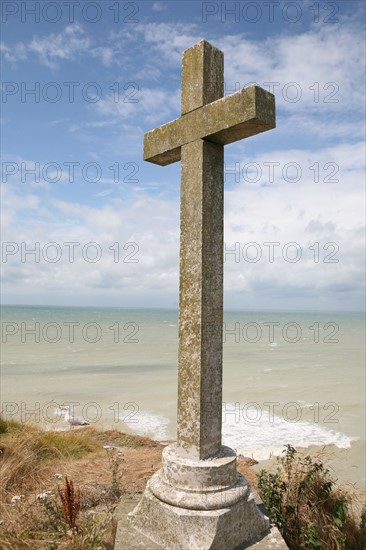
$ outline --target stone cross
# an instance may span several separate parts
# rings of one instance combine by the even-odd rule
[[[182,116],[144,135],[144,159],[162,166],[181,160],[180,297],[179,340],[178,424],[177,444],[199,458],[204,459],[217,454],[221,447],[222,401],[222,335],[223,313],[223,224],[224,145],[275,128],[275,104],[273,95],[255,85],[224,98],[224,70],[223,53],[204,40],[183,52],[182,77]]]
[[[204,40],[183,52],[182,77],[182,116],[144,135],[144,159],[163,166],[181,160],[180,310],[179,329],[178,417],[177,442],[164,448],[161,469],[152,476],[138,505],[129,516],[130,525],[161,548],[172,550],[232,550],[240,544],[257,539],[268,531],[269,521],[257,508],[247,481],[236,471],[236,453],[221,443],[222,402],[223,254],[224,145],[275,128],[275,102],[272,94],[254,85],[224,98],[223,53]]]

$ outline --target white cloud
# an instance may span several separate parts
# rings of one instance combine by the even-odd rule
[[[155,1],[152,6],[152,10],[158,12],[164,11],[166,8],[166,4],[160,1]]]
[[[362,143],[319,150],[300,150],[276,151],[249,159],[264,170],[264,162],[277,162],[275,182],[252,183],[242,180],[233,187],[228,177],[225,198],[225,240],[227,249],[237,249],[237,256],[226,253],[225,272],[226,307],[291,307],[308,302],[313,308],[354,309],[360,306],[363,288],[363,189],[361,184],[364,165]],[[77,296],[80,303],[93,297],[107,304],[116,305],[113,295],[118,292],[118,305],[148,303],[153,304],[176,305],[178,297],[179,211],[179,199],[172,201],[159,197],[150,197],[142,191],[127,201],[100,192],[101,205],[89,206],[66,200],[41,199],[29,193],[20,194],[8,188],[5,207],[8,214],[3,233],[4,241],[27,242],[30,249],[38,241],[42,250],[50,241],[60,244],[63,256],[56,264],[42,260],[37,264],[31,256],[26,262],[20,262],[20,251],[4,264],[4,292],[11,296],[44,294],[50,302],[50,295]],[[102,258],[96,263],[86,261],[82,254],[83,245],[95,241],[102,251]],[[283,165],[295,161],[301,168],[302,177],[299,182],[291,183],[283,175]],[[322,166],[337,159],[339,164],[338,183],[328,183],[323,180],[330,172]],[[75,250],[76,261],[72,264],[67,259],[68,250],[64,242],[81,243]],[[256,243],[262,257],[256,263],[250,262],[256,250],[253,246],[245,248],[248,243]],[[314,182],[314,170],[308,170],[315,162],[320,164],[320,182]],[[139,263],[123,262],[133,251]],[[273,246],[274,261],[269,261],[270,246],[263,243],[280,243]],[[290,261],[301,249],[301,259],[294,263]],[[118,242],[120,262],[113,261]],[[90,256],[96,252],[91,247]]]
[[[133,299],[139,301],[139,294],[160,291],[174,296],[177,289],[178,273],[179,234],[178,205],[159,198],[152,198],[142,194],[128,205],[119,199],[113,199],[98,208],[61,200],[51,201],[35,199],[31,194],[19,196],[10,190],[5,205],[12,204],[12,216],[8,215],[4,221],[3,238],[4,243],[10,243],[7,250],[11,252],[14,248],[11,243],[15,243],[17,254],[8,254],[3,266],[3,290],[9,296],[48,296],[48,300],[56,290],[61,300],[66,295],[72,294],[80,299],[97,293],[103,296],[111,296],[117,289],[122,301]],[[24,255],[22,262],[22,251],[34,249],[35,243],[39,243],[40,258],[38,262],[33,254]],[[94,263],[87,260],[95,254],[96,247],[87,243],[95,243],[102,254],[100,260]],[[75,262],[70,262],[70,247],[64,243],[75,243]],[[57,254],[57,250],[62,253],[59,261],[54,263],[46,260]],[[48,243],[56,243],[56,248]]]
[[[320,182],[319,185],[327,185],[343,191],[362,187],[362,177],[365,163],[364,152],[364,143],[360,141],[355,143],[340,143],[332,147],[327,147],[320,149],[299,149],[273,150],[256,156],[256,158],[247,158],[242,160],[239,167],[232,176],[232,181],[242,182],[251,188],[258,188],[268,185],[272,187],[294,182],[298,185],[305,187],[310,184]],[[234,165],[230,164],[233,158],[238,164],[243,146],[239,142],[235,147],[227,148],[226,153],[227,178],[230,182],[230,170],[234,170]]]
[[[112,48],[106,47],[96,47],[91,50],[91,52],[92,56],[96,58],[100,58],[104,66],[110,66],[113,60],[114,53]]]
[[[29,44],[29,50],[37,55],[41,63],[51,68],[57,68],[59,60],[73,59],[88,51],[91,46],[91,40],[84,32],[81,26],[77,24],[73,24],[66,27],[63,32],[56,34],[53,33],[42,38],[35,36]]]
[[[4,60],[9,62],[14,63],[18,60],[26,60],[27,56],[26,46],[21,42],[16,43],[12,48],[6,46],[2,41],[0,44],[0,50],[3,54]]]
[[[327,116],[322,110],[320,105],[319,110],[311,112],[299,109],[300,112],[287,113],[282,115],[277,112],[277,118],[276,137],[279,138],[305,136],[309,139],[326,140],[337,140],[339,139],[343,141],[348,139],[355,140],[363,139],[365,132],[365,122],[359,112],[355,117],[348,111],[346,106],[343,111],[340,106],[337,113],[334,112]]]
[[[16,216],[20,213],[26,211],[34,212],[40,206],[40,199],[35,194],[29,193],[24,196],[13,189],[6,183],[2,183],[1,190],[1,222],[4,229],[8,228],[15,229],[16,221]],[[6,237],[4,233],[2,237]],[[15,226],[12,226],[13,222]]]
[[[113,94],[109,95],[104,99],[95,104],[95,109],[99,115],[109,117],[112,124],[120,123],[120,119],[133,119],[137,116],[142,117],[145,123],[154,123],[158,122],[162,123],[169,119],[173,116],[178,118],[180,111],[180,90],[169,91],[162,88],[148,88],[144,87],[140,89],[136,89],[135,97],[127,98],[127,101],[121,101],[115,102]],[[133,103],[132,99],[137,101]]]
[[[278,302],[278,306],[289,307],[295,298],[297,304],[311,298],[313,306],[316,299],[319,307],[324,299],[325,308],[338,309],[356,307],[363,294],[364,244],[363,237],[364,215],[364,199],[363,178],[364,166],[363,143],[352,145],[345,144],[322,150],[297,150],[275,151],[249,160],[255,165],[246,182],[241,172],[240,184],[226,191],[225,226],[225,240],[228,249],[236,250],[237,254],[227,254],[225,288],[240,297],[242,307],[252,305],[252,296],[264,304],[264,297],[268,294],[268,303]],[[290,183],[284,168],[289,163],[296,163],[300,169],[301,179],[297,182]],[[269,183],[269,167],[266,163],[277,163],[274,169],[275,180]],[[298,262],[290,262],[297,254],[302,254]],[[243,161],[240,166],[241,171],[247,166]],[[261,174],[260,181],[249,181],[257,178]],[[270,249],[274,254],[270,262]],[[251,262],[258,255],[258,262]],[[271,246],[263,243],[279,243]],[[339,181],[328,182],[327,178]],[[315,170],[317,162],[320,171]],[[335,167],[340,169],[335,173]]]
[[[344,26],[318,25],[305,32],[295,35],[277,35],[259,43],[237,35],[226,36],[218,40],[217,45],[225,51],[225,76],[228,88],[234,87],[235,82],[240,82],[241,86],[254,81],[263,86],[267,82],[277,83],[274,88],[278,106],[284,109],[299,112],[311,108],[317,111],[330,109],[334,113],[362,108],[364,95],[363,84],[364,67],[362,61],[364,55],[362,40],[355,40],[355,35],[363,35],[359,23],[350,23]],[[298,97],[302,97],[297,101],[292,101]],[[294,82],[297,86],[289,84]]]
[[[104,46],[97,46],[94,39],[85,32],[81,25],[74,23],[65,27],[64,30],[58,33],[54,33],[41,37],[35,35],[28,44],[20,42],[10,47],[2,42],[1,49],[4,53],[4,60],[14,63],[20,60],[22,61],[27,59],[27,54],[32,53],[36,55],[40,63],[52,69],[58,69],[60,61],[70,60],[74,60],[84,56],[90,56],[101,60],[103,65],[108,66],[112,63],[114,53],[112,47]]]
[[[198,29],[197,25],[193,24],[173,23],[163,23],[146,23],[136,25],[135,30],[138,36],[143,36],[143,39],[161,55],[163,56],[164,61],[170,64],[180,63],[181,59],[182,51],[186,49],[203,38]],[[155,60],[159,65],[162,61],[159,58]]]

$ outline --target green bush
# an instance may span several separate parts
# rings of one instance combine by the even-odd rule
[[[258,490],[272,520],[276,524],[283,536],[290,550],[366,550],[366,510],[364,509],[359,520],[354,517],[351,506],[353,497],[349,493],[337,486],[322,462],[313,459],[309,456],[301,457],[291,445],[286,445],[283,456],[277,459],[276,468],[274,474],[262,469],[258,475]]]

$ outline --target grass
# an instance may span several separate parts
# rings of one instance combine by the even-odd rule
[[[329,471],[325,466],[319,456],[314,458],[300,455],[291,445],[287,445],[283,457],[277,459],[276,469],[274,473],[263,470],[258,474],[258,491],[270,515],[282,534],[290,550],[366,550],[366,506],[362,511],[359,518],[354,511],[354,506],[359,504],[354,492],[348,487],[341,487],[336,484]]]
[[[116,446],[125,447],[136,448],[144,445],[147,439],[142,437],[137,437],[134,435],[125,434],[117,431],[118,430],[109,430],[106,432],[96,432],[94,437],[96,441],[103,443],[111,443]]]
[[[122,453],[118,451],[118,447],[135,447],[143,444],[144,439],[123,434],[113,430],[101,433],[90,427],[60,432],[48,432],[42,431],[33,426],[13,421],[6,421],[0,418],[0,510],[1,514],[0,531],[0,548],[5,550],[46,548],[50,550],[62,549],[75,550],[89,550],[112,549],[116,525],[113,516],[114,510],[121,492],[121,476],[119,469],[122,462]],[[93,460],[103,460],[109,472],[109,483],[96,483],[74,488],[73,480],[56,473],[60,471],[75,470],[75,465],[89,457]],[[103,448],[107,442],[109,448]]]
[[[92,435],[92,430],[77,430],[65,432],[43,432],[29,425],[10,422],[7,426],[2,419],[0,444],[1,460],[1,482],[0,499],[4,499],[6,494],[16,488],[22,488],[23,484],[32,479],[36,482],[42,472],[42,467],[47,460],[59,461],[66,459],[78,459],[89,453],[100,451],[100,446],[97,441]]]
[[[21,423],[14,420],[4,420],[4,419],[0,417],[0,435],[5,433],[7,432],[11,429],[22,429],[22,425]]]

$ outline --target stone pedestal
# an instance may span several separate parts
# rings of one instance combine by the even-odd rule
[[[233,550],[240,545],[256,540],[267,533],[269,529],[269,519],[261,513],[256,504],[249,486],[246,481],[236,470],[236,455],[232,449],[223,446],[218,454],[212,459],[200,460],[192,458],[181,448],[172,445],[164,449],[162,468],[152,476],[148,483],[141,501],[129,516],[129,525],[163,548],[170,550]]]

